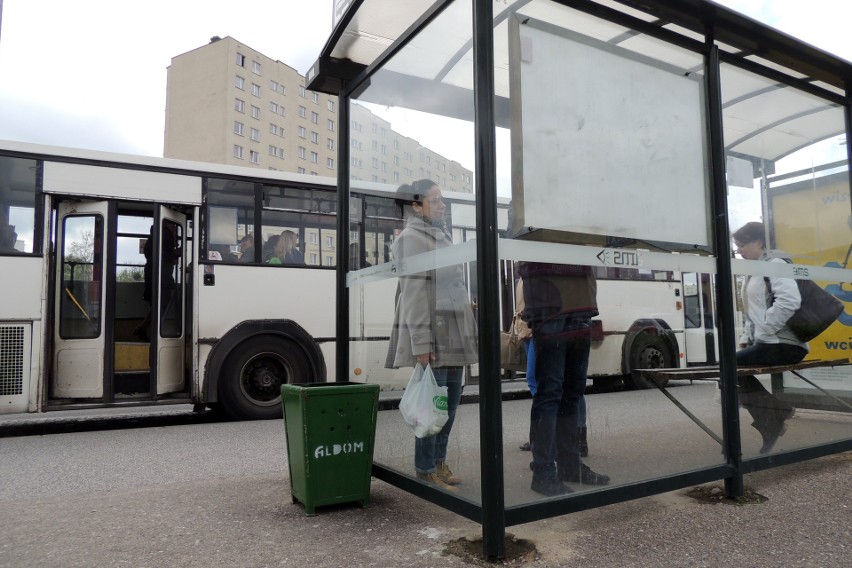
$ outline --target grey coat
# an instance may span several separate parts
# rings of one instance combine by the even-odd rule
[[[394,320],[386,366],[395,368],[415,366],[417,355],[433,352],[431,365],[435,367],[462,366],[477,362],[478,357],[476,325],[463,278],[463,269],[461,264],[400,277],[396,299]],[[451,237],[440,228],[427,224],[421,217],[411,216],[393,246],[394,260],[399,261],[412,256],[452,245]]]

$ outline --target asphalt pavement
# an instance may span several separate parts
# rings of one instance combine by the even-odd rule
[[[287,469],[275,473],[234,471],[231,475],[184,480],[161,484],[126,485],[66,493],[50,492],[9,494],[0,490],[0,567],[49,567],[106,566],[162,567],[361,566],[440,567],[484,565],[481,561],[458,552],[482,550],[478,543],[458,547],[459,539],[474,541],[481,537],[481,526],[377,480],[373,480],[369,507],[350,504],[318,508],[316,517],[305,517],[303,506],[291,502]],[[852,527],[852,452],[750,474],[745,481],[750,494],[765,497],[743,505],[712,497],[722,482],[701,486],[711,497],[710,504],[690,497],[687,489],[508,528],[508,532],[532,550],[520,558],[508,558],[505,563],[516,566],[629,567],[844,567],[852,565],[849,537]],[[29,417],[30,421],[80,423],[90,420],[109,422],[102,412],[80,411],[76,416],[59,413]],[[158,417],[186,413],[185,420],[207,420],[191,414],[191,408],[173,408]],[[131,421],[155,420],[149,410],[133,408]],[[0,460],[5,451],[19,451],[14,439],[0,438]],[[0,419],[0,430],[19,427],[10,425],[24,418]],[[152,475],[140,455],[139,476]],[[51,475],[62,476],[61,468]]]

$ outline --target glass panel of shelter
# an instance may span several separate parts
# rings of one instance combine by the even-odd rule
[[[470,501],[480,502],[479,413],[477,404],[459,404],[462,393],[475,392],[477,381],[477,330],[471,291],[475,289],[475,273],[469,269],[476,250],[463,239],[475,233],[475,220],[467,216],[464,227],[454,225],[453,208],[457,202],[474,208],[473,183],[474,129],[472,92],[451,102],[430,91],[432,82],[418,80],[398,81],[406,60],[422,66],[436,59],[421,50],[415,41],[399,51],[385,66],[371,77],[369,86],[351,100],[352,138],[358,138],[361,148],[385,147],[387,152],[354,163],[350,170],[352,203],[363,200],[360,216],[354,211],[349,233],[363,238],[364,252],[371,266],[350,266],[349,283],[350,309],[350,379],[379,383],[384,390],[401,390],[406,386],[419,359],[427,363],[439,386],[446,386],[449,421],[438,434],[417,438],[398,410],[379,411],[374,460],[381,465],[441,491],[447,491]],[[470,33],[471,25],[470,2],[457,2],[458,7],[443,12],[422,34]],[[377,171],[388,179],[399,179],[399,183],[365,186],[360,180],[370,180]],[[427,99],[431,105],[428,112],[420,110]],[[383,160],[392,171],[383,171]]]
[[[532,400],[503,402],[505,504],[510,507],[563,495],[638,482],[722,464],[722,423],[715,382],[670,381],[667,388],[700,425],[633,369],[685,366],[690,357],[704,364],[715,362],[718,351],[711,273],[715,271],[707,180],[703,57],[696,53],[562,7],[546,6],[560,13],[559,25],[534,19],[545,2],[519,8],[519,15],[506,22],[512,117],[509,137],[498,128],[497,139],[509,140],[504,151],[513,170],[500,178],[511,179],[513,221],[506,247],[524,281],[527,319],[532,322],[536,359],[536,382],[554,383],[573,376],[573,395],[536,394]],[[590,342],[549,334],[547,319],[528,308],[544,290],[541,263],[557,264],[567,276],[569,265],[596,285]],[[695,282],[695,315],[701,320],[701,338],[693,353],[688,351],[684,317],[684,277]],[[547,283],[579,289],[569,278],[547,268]],[[586,377],[570,365],[590,353]],[[563,297],[561,311],[571,314],[570,302]],[[532,453],[519,449],[531,441]],[[698,282],[706,284],[700,297]],[[541,483],[550,477],[558,484]],[[562,313],[566,322],[576,317]]]
[[[738,261],[733,267],[739,285],[741,314],[738,344],[749,349],[738,356],[739,364],[776,364],[848,358],[852,307],[849,278],[839,270],[848,269],[852,235],[847,144],[843,106],[730,65],[722,65],[724,132],[728,166],[729,220]],[[847,439],[852,428],[852,374],[849,367],[820,367],[777,373],[744,374],[739,380],[742,457],[751,458]],[[784,324],[801,296],[797,285],[809,279],[843,303],[844,311],[823,333],[805,343]],[[816,129],[839,133],[824,140],[808,135]],[[740,128],[745,122],[756,135],[749,137]],[[779,148],[799,148],[791,153],[780,153]],[[747,86],[755,95],[742,96]]]

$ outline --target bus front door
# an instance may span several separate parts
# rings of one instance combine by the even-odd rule
[[[683,288],[685,320],[685,342],[686,362],[691,365],[714,364],[718,362],[718,347],[716,339],[716,333],[714,301],[712,275],[704,273],[683,273]]]
[[[155,370],[156,395],[185,390],[185,352],[186,335],[185,309],[186,293],[184,263],[186,247],[186,216],[179,212],[160,205],[155,220],[158,228],[158,236],[155,241],[159,261],[156,266],[154,281],[159,283],[155,300],[152,306],[152,343],[150,369]]]
[[[111,389],[105,389],[105,382],[111,374],[111,342],[107,343],[112,334],[110,327],[112,322],[104,319],[104,307],[107,301],[107,289],[105,281],[107,261],[110,208],[107,202],[62,202],[57,209],[54,313],[53,358],[50,397],[54,399],[103,399],[106,391],[111,398]]]

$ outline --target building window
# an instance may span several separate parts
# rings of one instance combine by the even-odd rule
[[[306,172],[305,168],[302,167],[298,167],[297,169],[297,173],[302,174],[306,174]]]
[[[233,150],[233,154],[235,158],[242,159],[243,157],[243,147],[239,145],[234,145]]]
[[[379,132],[379,128],[377,123],[372,123],[372,130],[373,134],[378,134]]]
[[[261,73],[261,65],[258,61],[253,61],[252,64],[252,72],[258,75],[262,74]]]
[[[388,171],[387,170],[387,163],[383,161],[381,163],[381,170],[384,172]]]
[[[351,158],[351,163],[352,167],[360,167],[360,165],[361,161],[357,158]]]
[[[234,121],[234,133],[241,136],[244,134],[244,124],[238,121]]]
[[[250,159],[251,163],[258,164],[259,164],[259,154],[257,151],[251,150],[250,153]]]
[[[270,133],[277,135],[278,133],[278,126],[273,123],[270,123]]]
[[[272,80],[270,80],[270,90],[271,90],[277,93],[279,89],[279,85],[276,81]]]
[[[282,146],[282,148],[279,148],[279,156],[281,159],[285,159],[285,150]]]
[[[327,166],[329,169],[333,169],[334,167],[334,159],[332,158],[327,158]]]
[[[239,112],[244,113],[245,102],[243,100],[239,99],[235,99],[235,110]]]
[[[333,120],[329,119],[328,118],[327,125],[329,131],[334,131],[335,129],[335,125]]]
[[[398,150],[399,148],[399,141],[398,139],[394,139],[393,142],[393,146],[395,150]]]
[[[394,156],[393,158],[393,162],[395,166],[399,166],[400,161],[399,160],[399,156]]]
[[[358,132],[362,132],[362,125],[356,121],[352,121],[351,126],[352,131]]]
[[[327,103],[327,109],[331,112],[335,112],[335,102],[331,100],[328,100]]]
[[[318,144],[319,136],[320,135],[316,132],[313,132],[312,130],[311,137],[312,143],[317,144]]]
[[[313,103],[318,104],[319,100],[319,94],[315,92],[312,92],[311,97]]]
[[[374,140],[372,142],[372,149],[374,152],[378,151],[378,141]]]
[[[306,128],[301,126],[299,126],[298,129],[298,136],[301,138],[306,138]]]
[[[251,128],[250,131],[250,138],[254,141],[259,141],[259,130],[255,128]]]
[[[236,64],[241,67],[245,67],[245,57],[242,53],[237,53],[236,56]]]
[[[387,149],[386,145],[383,144],[381,147],[381,153],[382,155],[386,155],[386,151]]]
[[[299,116],[303,118],[304,118],[307,116],[307,112],[306,107],[302,106],[299,106]]]
[[[257,119],[261,118],[260,117],[260,108],[256,106],[252,105],[251,108],[251,114],[252,118]]]
[[[328,138],[327,141],[327,148],[330,150],[334,150],[335,148],[335,143],[334,139],[330,138]]]
[[[309,264],[313,265],[317,265],[318,264],[317,259],[318,261],[318,255],[315,253],[311,253],[310,256],[310,260]]]
[[[372,158],[372,166],[374,169],[378,169],[378,159],[376,158]]]
[[[252,83],[252,94],[257,97],[260,97],[260,85]]]
[[[275,157],[279,156],[278,155],[278,148],[277,146],[269,145],[268,150],[269,155]]]
[[[299,146],[298,149],[298,155],[300,159],[305,159],[306,155],[306,149],[303,147]]]
[[[400,180],[399,172],[395,171],[394,173],[393,171],[393,178],[394,182],[399,182]]]
[[[279,105],[278,104],[274,102],[270,102],[269,107],[270,111],[273,113],[277,114],[278,112]]]
[[[306,96],[306,90],[304,86],[300,84],[299,89],[299,96],[303,98],[307,97]]]
[[[314,124],[318,124],[319,115],[315,112],[312,112],[311,115],[311,122]]]
[[[245,79],[242,77],[236,74],[235,79],[235,87],[241,90],[244,90]]]
[[[311,154],[310,159],[312,163],[318,163],[318,153],[313,151],[309,154]]]

